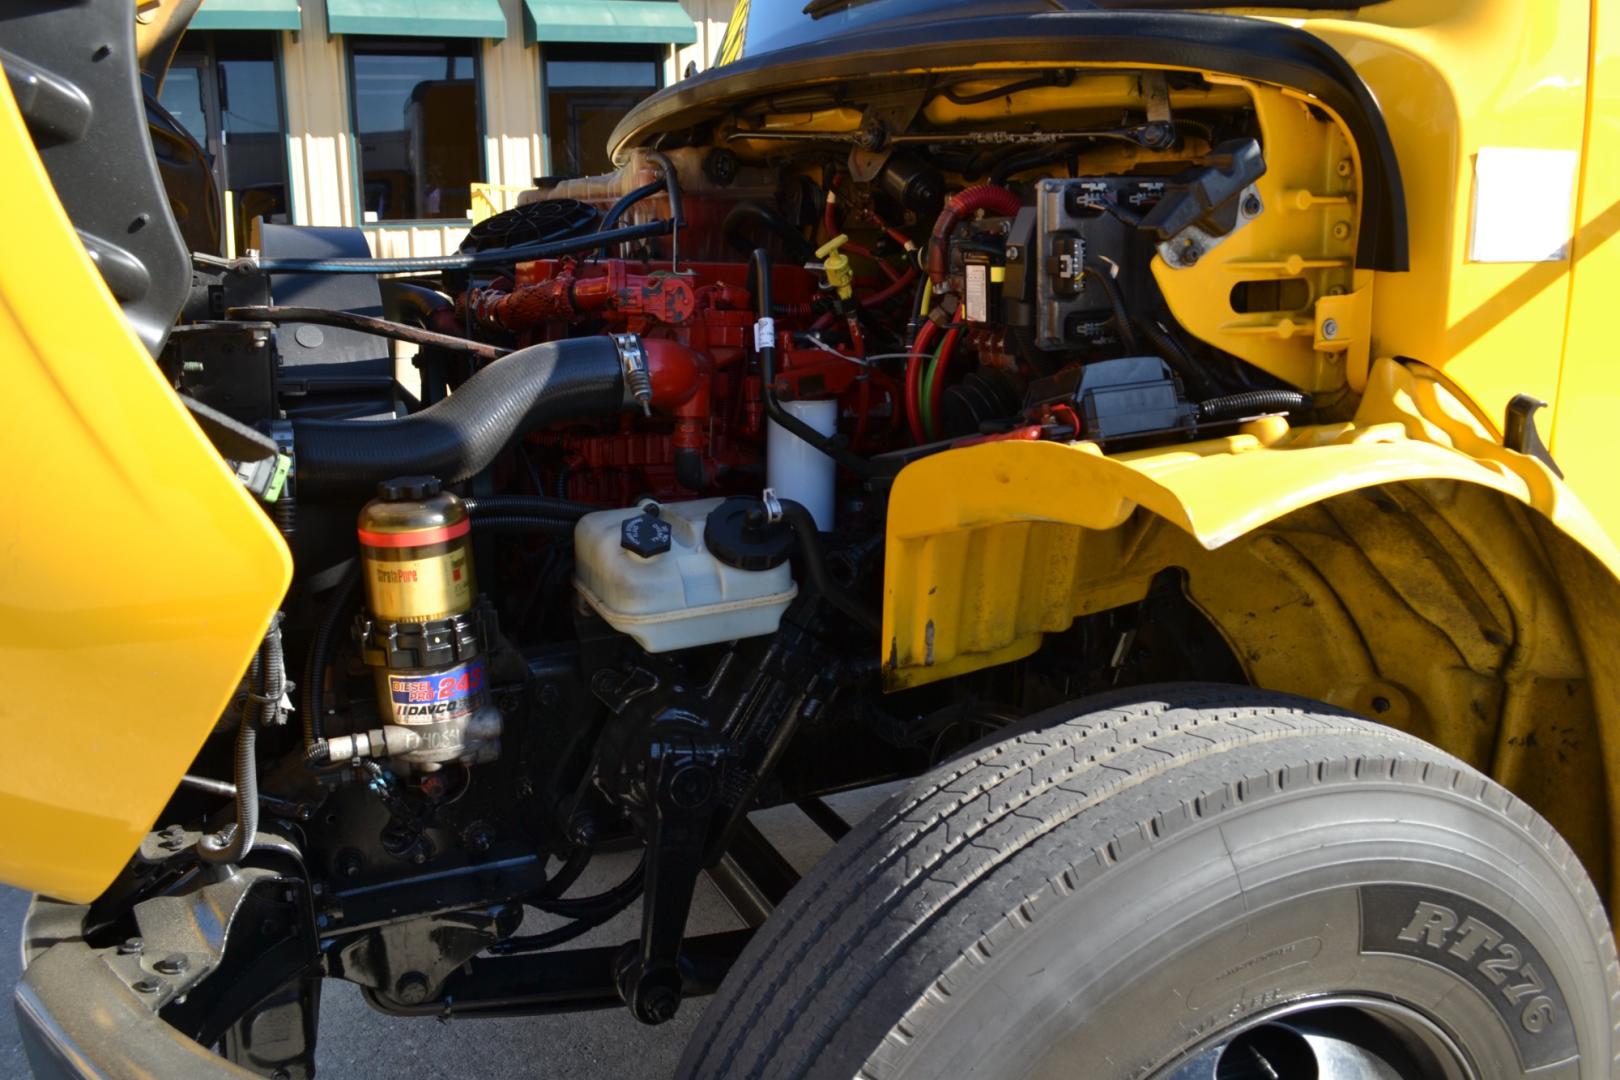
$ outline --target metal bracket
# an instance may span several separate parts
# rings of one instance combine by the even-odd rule
[[[615,978],[622,998],[639,1020],[652,1025],[670,1020],[678,1010],[682,989],[679,955],[695,884],[705,862],[711,823],[720,805],[731,747],[699,731],[657,735],[648,745],[644,778],[651,804],[647,840],[647,857],[641,939],[627,946],[615,966]]]
[[[1504,444],[1507,448],[1536,458],[1562,479],[1564,475],[1540,436],[1535,423],[1535,413],[1546,407],[1547,403],[1528,394],[1518,394],[1507,405],[1504,429]]]
[[[783,507],[777,494],[773,488],[767,487],[761,492],[761,499],[766,516],[767,524],[774,524],[780,522],[783,517]]]
[[[852,179],[859,183],[869,182],[877,176],[893,152],[895,146],[890,136],[905,132],[921,108],[926,98],[926,91],[919,89],[894,98],[887,103],[869,105],[863,117],[861,129],[849,156],[849,167]]]
[[[1148,121],[1140,131],[1141,143],[1145,148],[1157,150],[1168,149],[1174,145],[1177,137],[1171,109],[1167,80],[1163,72],[1152,72],[1142,76],[1141,84]]]
[[[609,335],[619,355],[622,370],[627,402],[632,401],[639,403],[645,415],[650,416],[651,388],[649,363],[639,335],[627,333]]]

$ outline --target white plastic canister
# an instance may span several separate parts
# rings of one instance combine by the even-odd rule
[[[835,489],[835,463],[830,457],[771,420],[767,432],[767,481],[778,497],[797,501],[809,511],[821,531],[831,531],[834,524]],[[836,432],[839,409],[837,400],[782,401],[785,410],[821,434],[831,436]]]

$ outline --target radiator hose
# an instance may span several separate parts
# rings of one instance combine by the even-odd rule
[[[619,348],[611,337],[601,335],[549,342],[514,351],[473,375],[447,398],[407,417],[383,421],[295,419],[293,425],[299,497],[368,496],[379,482],[395,476],[417,474],[438,476],[444,484],[463,481],[483,470],[515,438],[559,421],[612,414],[628,403]]]

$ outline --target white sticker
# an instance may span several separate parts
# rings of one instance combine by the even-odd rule
[[[774,322],[774,318],[768,316],[757,319],[754,325],[754,346],[756,351],[776,347],[776,334]]]
[[[969,322],[987,322],[989,317],[988,282],[988,268],[985,264],[969,263],[964,266],[965,281],[964,300],[965,320]]]
[[[1567,259],[1571,240],[1577,157],[1576,151],[1486,147],[1479,150],[1475,162],[1474,191],[1470,261],[1486,263],[1553,262]]]

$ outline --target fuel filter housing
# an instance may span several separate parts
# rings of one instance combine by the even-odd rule
[[[359,514],[358,535],[367,609],[357,619],[356,634],[362,655],[374,671],[382,723],[406,727],[422,737],[420,746],[396,758],[431,772],[447,761],[486,761],[498,754],[499,713],[491,704],[485,669],[485,637],[478,606],[470,539],[471,521],[464,503],[432,476],[411,476],[385,481]]]

